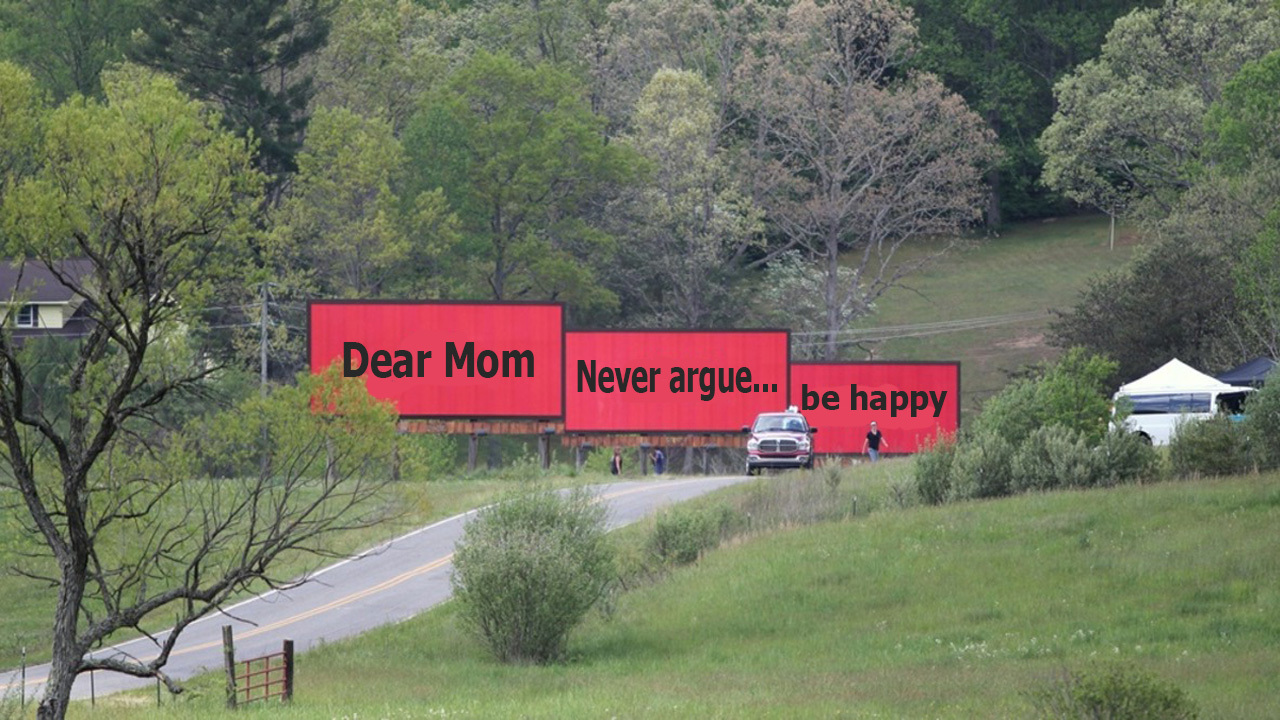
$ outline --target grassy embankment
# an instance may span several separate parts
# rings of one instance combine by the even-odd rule
[[[1027,717],[1025,692],[1066,669],[1119,660],[1184,687],[1208,718],[1274,717],[1280,695],[1280,552],[1274,534],[1280,520],[1280,478],[1278,474],[1088,491],[1039,494],[994,501],[899,510],[889,501],[891,484],[909,474],[909,459],[850,469],[842,494],[857,493],[868,515],[749,538],[708,554],[697,566],[677,570],[666,580],[620,596],[611,617],[594,617],[570,640],[571,662],[555,667],[501,667],[459,629],[448,605],[405,623],[309,653],[299,661],[297,699],[291,708],[266,710],[274,717],[324,718],[497,717]],[[215,674],[193,682],[194,694],[156,711],[153,696],[140,695],[78,709],[80,717],[231,717],[221,707],[220,679]]]
[[[962,408],[966,416],[1007,382],[1007,372],[1059,354],[1044,341],[1052,309],[1069,310],[1090,277],[1126,263],[1141,238],[1134,228],[1118,226],[1115,251],[1108,249],[1108,219],[1104,216],[1083,216],[1022,223],[1011,226],[998,237],[976,241],[971,247],[953,252],[922,272],[907,277],[904,287],[892,289],[879,301],[877,312],[854,326],[860,329],[885,328],[1031,313],[1036,316],[1009,324],[889,340],[875,346],[877,359],[957,360],[962,363]],[[896,334],[932,332],[928,327],[890,331]],[[902,259],[915,257],[919,249],[904,249]]]

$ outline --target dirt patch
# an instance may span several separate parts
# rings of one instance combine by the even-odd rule
[[[1033,334],[1022,335],[1014,338],[998,341],[994,344],[998,347],[1004,349],[1026,349],[1046,347],[1045,336],[1042,332]]]

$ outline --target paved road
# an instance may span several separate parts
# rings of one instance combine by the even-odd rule
[[[292,638],[297,651],[364,632],[378,626],[405,620],[447,599],[451,592],[449,581],[453,548],[473,510],[416,530],[361,555],[321,569],[308,582],[287,591],[272,591],[227,608],[227,615],[209,616],[189,626],[182,634],[164,670],[179,680],[222,666],[221,625],[232,624],[237,657],[249,658],[279,651],[283,639]],[[721,476],[615,483],[594,488],[610,506],[609,520],[612,528],[632,523],[666,504],[686,500],[725,486],[745,481],[747,477]],[[94,674],[94,690],[98,696],[153,685],[154,681],[101,671]],[[96,652],[99,657],[118,655],[147,659],[156,656],[155,645],[144,637]],[[38,696],[49,671],[48,664],[27,668],[26,697]],[[73,689],[73,699],[87,699],[90,694],[90,676],[82,673]],[[16,672],[0,672],[0,697]]]

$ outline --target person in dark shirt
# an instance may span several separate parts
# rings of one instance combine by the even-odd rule
[[[878,461],[880,451],[882,447],[887,450],[888,444],[881,433],[878,429],[876,422],[873,421],[870,425],[870,429],[866,436],[863,447],[863,453],[868,454],[872,462]]]
[[[660,475],[664,473],[666,460],[664,452],[659,447],[653,451],[652,456],[653,465],[655,474]]]
[[[615,448],[613,456],[611,460],[611,474],[620,476],[622,468],[622,460],[620,448]]]

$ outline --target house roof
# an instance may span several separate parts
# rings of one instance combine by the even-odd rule
[[[1162,393],[1221,392],[1236,389],[1243,391],[1251,390],[1230,385],[1195,369],[1175,358],[1149,374],[1120,387],[1117,395],[1137,395]]]
[[[70,303],[75,297],[75,293],[59,281],[44,263],[32,260],[20,261],[8,261],[0,260],[0,301],[16,296],[26,303]],[[92,265],[90,261],[82,259],[61,261],[57,266],[62,275],[79,278],[91,273]]]

